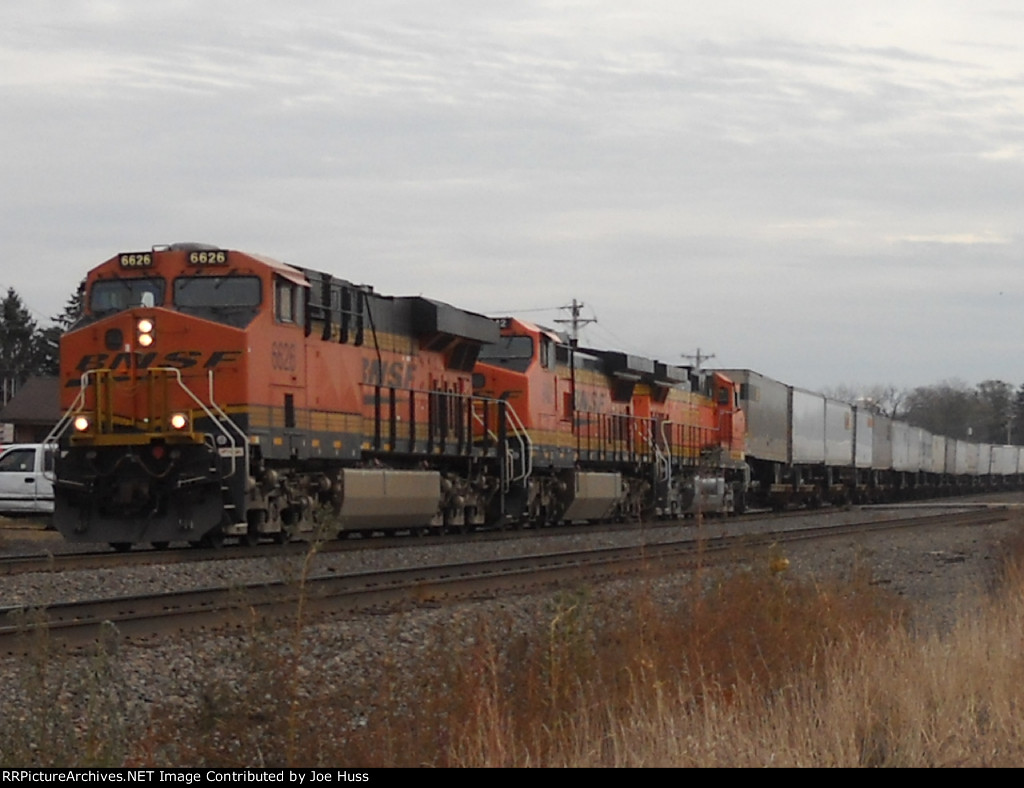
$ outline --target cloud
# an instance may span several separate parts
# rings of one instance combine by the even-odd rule
[[[285,9],[263,2],[11,2],[0,9],[0,99],[4,104],[0,253],[7,262],[0,284],[14,286],[42,314],[56,313],[87,268],[118,251],[188,239],[266,253],[373,285],[384,293],[416,292],[478,310],[563,304],[577,297],[597,310],[604,339],[640,353],[669,356],[700,345],[729,365],[745,365],[810,388],[860,378],[924,383],[955,373],[967,379],[1015,374],[998,334],[1024,330],[1014,311],[997,307],[1001,326],[992,328],[986,292],[1007,290],[1019,258],[1020,111],[1024,103],[1013,12],[999,4],[786,2],[756,6],[727,0],[699,10],[661,1],[548,3],[442,2],[432,4],[303,2]],[[42,260],[59,283],[37,281],[20,262]],[[956,314],[957,324],[939,321],[939,340],[920,330],[938,314]],[[970,346],[999,352],[959,352],[954,370],[940,348]],[[911,349],[903,362],[890,351],[895,331]]]

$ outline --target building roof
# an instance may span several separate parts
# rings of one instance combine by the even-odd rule
[[[59,380],[55,377],[31,377],[23,384],[0,412],[0,422],[16,424],[51,425],[56,423],[62,416],[59,404]]]

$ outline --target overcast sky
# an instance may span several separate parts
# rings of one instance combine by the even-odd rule
[[[574,298],[585,304],[582,342],[681,363],[681,354],[714,353],[710,366],[745,367],[804,388],[883,384],[910,387],[956,378],[974,384],[993,377],[1018,385],[1024,376],[1024,6],[1008,2],[778,0],[758,2],[406,0],[79,2],[75,0],[5,0],[0,6],[0,287],[15,287],[42,326],[60,310],[86,270],[115,254],[183,240],[261,253],[373,286],[383,294],[420,294],[490,315],[512,313],[550,325]]]

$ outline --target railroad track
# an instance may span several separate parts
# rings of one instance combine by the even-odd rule
[[[90,551],[49,552],[6,556],[0,555],[0,577],[28,573],[73,571],[90,569],[246,559],[304,555],[309,550],[309,543],[300,541],[283,545],[267,544],[252,546],[234,544],[205,548],[186,546],[162,550],[146,548],[123,552],[106,549]],[[563,525],[524,529],[504,529],[438,536],[432,535],[377,535],[370,538],[362,537],[340,538],[321,542],[316,549],[321,553],[335,553],[360,550],[460,544],[476,544],[517,539],[525,536],[543,538],[577,534],[596,534],[638,530],[637,524],[620,522],[584,525]],[[649,531],[660,528],[684,527],[696,521],[684,519],[646,522],[643,527]],[[740,523],[745,517],[731,517],[728,523]]]
[[[183,547],[161,550],[144,548],[122,553],[108,549],[87,551],[49,552],[4,556],[0,554],[0,577],[29,573],[75,571],[81,570],[199,562],[298,556],[305,554],[309,548],[308,542],[295,542],[286,545],[264,544],[255,546],[231,545],[207,548]],[[477,532],[467,535],[423,536],[394,536],[380,535],[370,538],[343,538],[322,542],[317,550],[325,554],[359,550],[454,544],[466,542],[479,543],[515,539],[525,536],[544,538],[585,533],[596,534],[637,530],[637,523],[607,523],[595,525],[567,525],[521,530],[513,529]],[[741,525],[748,521],[767,517],[778,522],[803,517],[828,514],[831,510],[827,508],[818,510],[794,510],[783,512],[758,511],[723,519],[708,519],[707,524]],[[916,507],[931,509],[946,507],[954,509],[1020,507],[1024,504],[1006,503],[976,503],[960,501],[857,507],[863,511],[894,509],[910,510]],[[695,525],[696,519],[650,521],[643,525],[649,531]]]
[[[389,610],[413,605],[440,605],[472,597],[529,592],[584,581],[591,583],[648,573],[688,570],[737,559],[738,551],[767,545],[910,528],[983,525],[1009,520],[1009,509],[986,509],[845,525],[814,526],[783,531],[692,539],[627,547],[589,549],[476,562],[454,563],[342,575],[318,575],[291,582],[277,582],[55,604],[40,610],[0,607],[0,652],[17,653],[33,648],[36,638],[43,636],[75,649],[93,644],[105,628],[134,643],[180,631],[249,628],[255,619],[294,624],[327,615]]]

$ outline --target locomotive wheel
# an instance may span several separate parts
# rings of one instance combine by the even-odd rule
[[[735,514],[745,514],[747,506],[746,495],[741,484],[737,484],[734,489],[734,497],[733,510]]]
[[[223,534],[217,533],[209,533],[200,540],[200,545],[205,548],[217,549],[224,546],[224,538]]]
[[[441,534],[466,534],[469,530],[467,519],[469,515],[468,509],[463,511],[462,521],[458,522],[452,517],[450,512],[446,511],[444,517],[444,522],[441,528]]]
[[[260,537],[260,529],[267,521],[267,511],[252,511],[248,513],[247,532],[239,540],[246,546],[254,547],[259,544]]]

